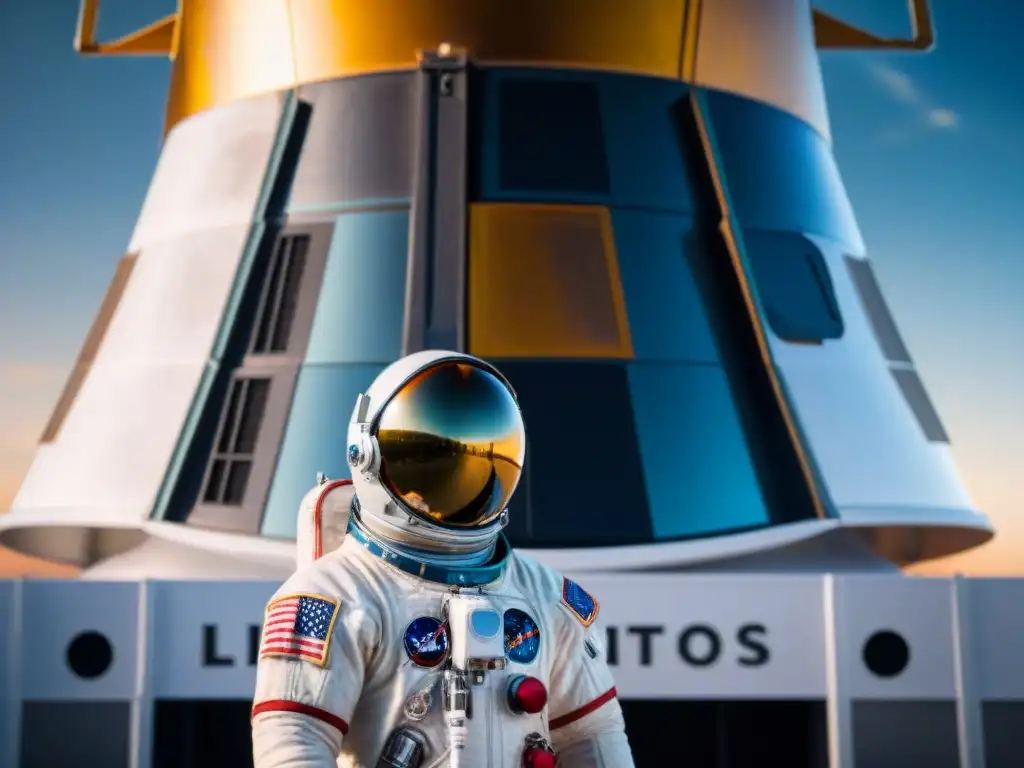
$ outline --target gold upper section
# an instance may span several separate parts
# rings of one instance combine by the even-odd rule
[[[423,0],[179,0],[177,12],[119,40],[97,44],[94,36],[99,0],[83,0],[75,49],[90,55],[168,55],[174,60],[166,118],[167,130],[185,117],[216,105],[298,85],[371,72],[417,67],[416,51],[447,43],[464,49],[479,63],[594,69],[700,81],[695,52],[700,43],[702,13],[748,15],[748,0]],[[820,47],[922,47],[919,38],[932,39],[926,0],[912,0],[919,27],[915,41],[882,40],[815,11],[815,19]],[[727,53],[733,59],[749,47],[743,36],[752,33],[736,18],[736,49]],[[778,25],[793,24],[792,13],[810,13],[809,0],[805,12],[787,2],[779,7]],[[772,30],[753,31],[773,38]]]

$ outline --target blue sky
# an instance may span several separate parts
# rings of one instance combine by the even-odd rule
[[[934,0],[939,47],[932,55],[829,53],[823,61],[836,153],[863,231],[894,312],[953,439],[957,462],[977,503],[988,512],[1003,533],[998,542],[949,565],[978,571],[1005,570],[1015,558],[1024,572],[1024,485],[1017,479],[1024,470],[1024,259],[1020,243],[1024,227],[1024,54],[1015,40],[1024,25],[1024,3],[990,3],[983,14],[967,14],[968,3]],[[81,60],[70,50],[78,3],[46,1],[0,5],[0,87],[4,96],[0,132],[0,449],[0,509],[5,508],[31,458],[34,445],[132,231],[158,156],[169,63],[158,59]],[[817,6],[886,35],[907,34],[906,3],[899,0],[819,0]],[[116,37],[174,10],[174,0],[106,0],[101,15],[101,36]]]

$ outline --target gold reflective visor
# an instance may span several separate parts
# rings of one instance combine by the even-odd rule
[[[413,514],[451,528],[477,528],[492,522],[505,508],[520,479],[525,453],[525,432],[518,404],[507,386],[491,372],[474,365],[451,361],[439,363],[421,372],[403,386],[384,407],[372,428],[382,455],[380,478],[385,488]]]

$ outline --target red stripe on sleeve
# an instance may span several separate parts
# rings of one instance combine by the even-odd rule
[[[285,700],[268,700],[255,705],[252,710],[253,719],[259,714],[275,712],[288,712],[302,714],[319,720],[339,730],[343,736],[348,734],[349,727],[346,721],[339,717],[319,708],[296,702]]]
[[[583,706],[564,715],[551,719],[549,723],[549,727],[551,731],[561,728],[579,720],[595,711],[610,701],[616,698],[617,694],[616,688],[613,687],[607,691]]]

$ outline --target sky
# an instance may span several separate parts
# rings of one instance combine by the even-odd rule
[[[939,47],[930,54],[830,53],[822,61],[837,158],[888,301],[952,439],[954,457],[973,499],[998,528],[996,541],[974,551],[916,569],[922,573],[1024,574],[1024,344],[1024,141],[1024,52],[1016,40],[1024,24],[1024,3],[986,3],[985,13],[970,12],[963,0],[933,0]],[[0,1],[0,89],[4,104],[0,121],[0,511],[7,508],[31,459],[35,445],[128,241],[158,157],[169,63],[160,59],[81,59],[71,49],[78,3],[73,0]],[[817,0],[816,6],[885,36],[908,34],[907,3],[900,0]],[[174,0],[106,0],[101,13],[100,38],[110,38],[134,30],[174,10]],[[0,557],[0,573],[31,570],[39,565]]]

